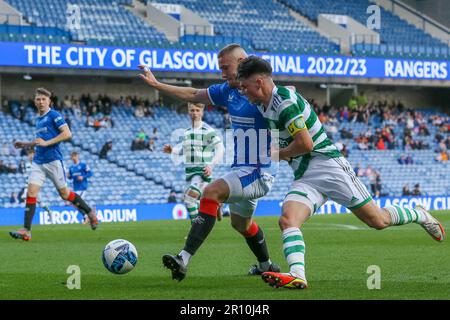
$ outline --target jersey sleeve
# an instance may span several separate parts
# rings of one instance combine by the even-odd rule
[[[293,137],[300,131],[307,129],[304,117],[301,111],[299,105],[291,101],[286,101],[287,107],[283,108],[283,109],[280,113],[279,117],[279,121],[280,129],[288,129],[289,134]]]
[[[92,177],[93,173],[90,168],[87,164],[85,164],[84,169],[84,176],[85,178],[89,178]]]
[[[56,112],[53,115],[53,122],[54,124],[58,129],[64,125],[66,125],[67,124],[63,116],[60,114]]]
[[[221,138],[219,136],[215,130],[213,130],[209,135],[209,140],[211,144],[212,145],[214,146],[222,142]]]
[[[207,92],[212,104],[215,105],[223,106],[227,106],[227,100],[228,96],[226,91],[226,82],[222,84],[214,84],[207,88]]]

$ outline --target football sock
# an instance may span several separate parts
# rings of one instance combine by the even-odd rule
[[[305,280],[306,280],[305,273],[305,263],[304,259],[305,249],[305,245],[302,233],[300,229],[295,227],[291,227],[283,230],[282,235],[283,248],[284,254],[290,268],[290,272],[295,275]]]
[[[260,265],[260,268],[265,268],[262,270],[267,270],[270,265],[269,255],[263,232],[261,228],[252,220],[252,223],[246,232],[242,233],[243,237],[244,236],[249,247],[256,257]]]
[[[420,211],[410,208],[406,207],[402,207],[394,205],[395,206],[388,206],[383,209],[387,211],[391,217],[391,221],[390,226],[398,225],[402,225],[414,222],[419,224],[423,223],[426,219],[425,215],[423,215]]]
[[[185,201],[185,203],[188,213],[191,223],[192,224],[194,219],[198,216],[198,211],[199,201],[195,200],[193,201]]]
[[[184,264],[187,265],[189,262],[192,255],[188,252],[184,250],[182,250],[179,254],[179,255],[182,259]]]
[[[29,231],[31,230],[31,226],[34,215],[35,214],[36,206],[37,199],[34,197],[27,197],[26,200],[26,204],[24,222],[24,228],[28,230]]]
[[[185,245],[184,250],[188,252],[189,254],[194,255],[195,253],[207,237],[213,228],[216,221],[217,211],[219,206],[219,202],[211,199],[203,198],[200,201],[200,205],[199,212],[197,218],[193,222],[188,236]]]
[[[91,210],[91,209],[81,197],[76,193],[71,191],[69,195],[68,200],[69,201],[84,215],[88,215]]]

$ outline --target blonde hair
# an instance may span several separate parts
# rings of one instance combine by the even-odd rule
[[[205,109],[205,104],[201,103],[197,103],[189,102],[188,104],[188,108],[195,107],[199,108],[203,110]]]
[[[51,98],[52,94],[51,92],[44,88],[37,88],[35,91],[35,96],[39,95],[43,95],[49,98]]]

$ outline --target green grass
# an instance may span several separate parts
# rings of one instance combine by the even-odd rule
[[[34,226],[33,231],[33,240],[29,242],[13,240],[7,233],[12,227],[0,227],[0,299],[268,299],[450,299],[450,240],[438,243],[431,239],[422,228],[414,224],[378,231],[368,228],[352,215],[334,215],[330,216],[315,216],[307,222],[303,229],[306,245],[306,269],[310,288],[306,290],[275,289],[268,286],[258,277],[250,277],[245,274],[255,260],[241,236],[232,229],[227,218],[218,223],[210,236],[192,260],[186,279],[179,283],[171,279],[169,271],[162,266],[161,256],[166,253],[177,253],[184,246],[184,238],[189,228],[188,221],[150,221],[112,224],[104,223],[94,232],[84,225]],[[104,268],[100,255],[107,242],[118,238],[124,238],[135,244],[139,254],[139,260],[135,270],[125,275],[113,275]],[[282,254],[280,234],[277,224],[278,217],[258,217],[257,221],[264,229],[273,261],[279,263],[283,270],[287,271],[287,264]],[[69,290],[65,285],[69,276],[66,272],[68,265],[78,265],[81,269],[81,290]],[[381,290],[367,290],[367,268],[371,265],[378,265],[381,269]],[[440,219],[446,229],[450,231],[450,212],[439,212],[434,215]]]

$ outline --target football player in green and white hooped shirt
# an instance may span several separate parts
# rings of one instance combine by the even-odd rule
[[[184,154],[185,160],[185,169],[187,186],[184,197],[184,202],[188,211],[191,222],[197,217],[200,197],[206,185],[212,181],[211,177],[213,166],[218,163],[222,159],[224,152],[224,147],[222,141],[214,129],[202,120],[204,112],[204,104],[196,103],[188,103],[188,112],[192,122],[192,126],[185,130],[182,144],[173,148],[169,145],[165,145],[162,150],[166,153],[174,153],[179,155]],[[220,207],[218,219],[221,220]]]
[[[413,222],[423,227],[434,240],[443,241],[445,237],[445,232],[441,224],[422,207],[390,206],[380,208],[373,200],[366,188],[356,176],[351,166],[327,136],[319,119],[307,101],[295,91],[282,86],[275,86],[272,77],[272,69],[270,63],[256,56],[251,56],[239,63],[238,74],[242,91],[251,102],[257,104],[260,111],[269,124],[273,137],[278,131],[280,144],[271,150],[272,159],[288,161],[294,172],[294,181],[284,200],[279,224],[282,231],[283,251],[290,268],[289,273],[266,272],[262,274],[263,281],[273,286],[302,289],[307,287],[304,256],[305,241],[299,227],[326,202],[328,198],[346,207],[370,227],[380,230],[391,226],[407,224]]]

